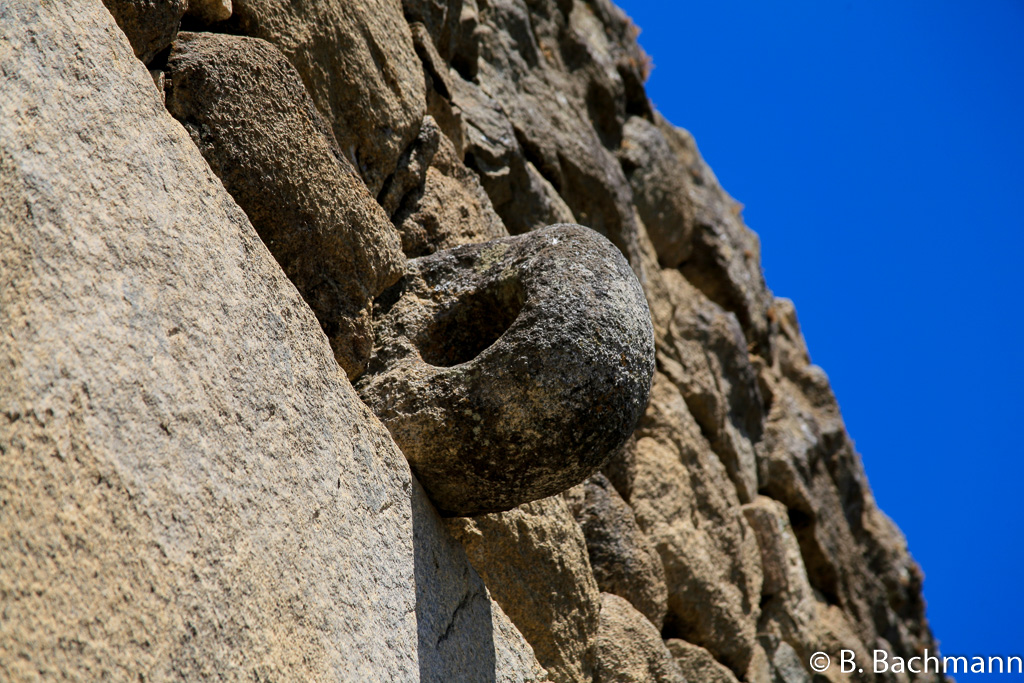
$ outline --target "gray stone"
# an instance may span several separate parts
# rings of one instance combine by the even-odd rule
[[[451,680],[465,672],[476,681],[530,681],[542,678],[531,650],[493,602],[413,480],[404,457],[340,372],[319,325],[181,126],[167,114],[146,71],[99,0],[26,1],[0,10],[0,72],[5,73],[0,109],[0,453],[0,680]]]
[[[660,631],[667,611],[667,591],[664,572],[659,555],[637,524],[632,509],[624,502],[610,482],[602,473],[596,473],[566,494],[571,508],[585,536],[591,567],[600,590],[625,598]]]
[[[129,41],[136,56],[145,63],[151,62],[156,55],[170,45],[176,34],[182,17],[186,11],[189,0],[102,0]]]
[[[692,235],[694,226],[694,212],[686,183],[687,171],[675,155],[659,129],[652,122],[638,116],[628,118],[623,129],[619,158],[631,186],[635,205],[663,266],[671,268],[677,267],[690,256]]]
[[[581,226],[559,225],[478,245],[466,245],[410,261],[408,275],[379,300],[374,322],[377,338],[376,357],[359,385],[359,392],[387,426],[434,502],[447,514],[467,515],[503,510],[559,492],[585,479],[627,440],[647,400],[654,363],[649,311],[639,285],[621,254],[606,239]]]
[[[591,683],[595,661],[595,639],[598,633],[601,598],[588,561],[585,541],[564,500],[559,495],[526,504],[510,511],[471,518],[453,518],[446,520],[447,526],[464,546],[471,563],[482,576],[493,597],[532,646],[540,663],[545,667],[554,683]]]
[[[783,641],[776,648],[771,659],[773,670],[773,683],[811,683],[811,677],[804,662],[790,645]]]
[[[593,683],[686,683],[687,679],[662,640],[658,629],[626,600],[618,595],[601,593],[601,606],[600,625],[596,641],[596,663]],[[690,679],[696,682],[703,679]]]
[[[288,0],[233,0],[234,12],[231,22],[241,33],[273,42],[296,67],[319,110],[329,121],[342,151],[353,163],[375,197],[406,146],[415,138],[425,111],[424,77],[421,64],[415,53],[409,28],[402,14],[401,0],[318,0],[314,2],[292,2]]]
[[[400,278],[405,261],[397,232],[339,150],[329,128],[318,113],[293,67],[272,44],[257,39],[208,33],[181,33],[167,63],[167,108],[180,120],[225,186],[246,213],[258,233],[317,316],[330,341],[336,357],[351,379],[364,371],[372,348],[371,299]]]

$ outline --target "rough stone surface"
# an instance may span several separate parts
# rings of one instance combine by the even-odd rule
[[[664,334],[659,336],[659,361],[665,373],[681,392],[688,408],[728,471],[742,502],[750,502],[758,491],[758,473],[754,443],[760,440],[763,432],[763,406],[755,370],[750,361],[743,333],[734,315],[722,309],[685,280],[677,270],[666,270],[661,276],[668,288],[667,299],[672,308],[671,316],[662,327]]]
[[[496,210],[511,234],[519,234],[551,224],[577,222],[572,212],[549,181],[545,179],[526,156],[517,139],[516,134],[501,105],[482,91],[476,84],[453,77],[453,101],[459,106],[467,125],[465,159],[467,165],[479,174],[482,185],[487,192]]]
[[[164,110],[145,68],[133,55],[99,0],[71,0],[61,4],[28,2],[0,10],[0,67],[5,95],[0,104],[0,406],[0,680],[266,680],[271,679],[450,680],[466,671],[475,680],[526,681],[543,677],[530,649],[495,604],[413,479],[400,452],[339,371],[316,320],[183,130]]]
[[[683,165],[688,169],[688,191],[694,211],[694,227],[691,256],[681,267],[683,274],[711,300],[737,316],[748,340],[761,356],[770,357],[773,328],[771,310],[773,299],[765,284],[760,265],[760,243],[757,235],[744,225],[741,216],[742,207],[723,190],[711,170],[700,156],[692,136],[686,131],[673,126],[658,114],[655,122]]]
[[[667,648],[674,658],[683,673],[689,681],[705,683],[737,683],[737,678],[729,669],[717,662],[710,652],[703,648],[679,639],[668,639],[666,643]]]
[[[657,628],[625,599],[613,594],[602,593],[600,624],[596,642],[596,664],[594,674],[594,683],[686,683],[687,679],[663,641]],[[698,681],[703,679],[695,678],[689,680]]]
[[[625,598],[660,631],[667,611],[667,592],[664,569],[659,555],[637,524],[632,508],[624,502],[609,480],[602,473],[597,473],[566,493],[566,498],[585,536],[590,563],[600,590]]]
[[[492,598],[480,577],[470,565],[464,549],[445,529],[443,520],[429,502],[421,486],[413,479],[412,510],[416,599],[419,681],[442,683],[459,680],[527,683],[548,681],[547,673],[538,662],[532,648],[501,607]],[[377,670],[383,676],[387,671]]]
[[[187,16],[198,21],[203,24],[212,24],[217,22],[224,21],[231,17],[233,9],[232,0],[188,0]]]
[[[188,6],[188,0],[102,0],[129,41],[136,56],[147,65],[160,52],[167,48],[175,37],[182,17]]]
[[[466,143],[466,128],[461,109],[453,101],[453,82],[450,68],[447,61],[441,57],[427,27],[423,24],[418,22],[409,24],[415,50],[423,65],[427,100],[427,113],[435,119],[441,129],[453,144],[458,158],[462,159]]]
[[[631,116],[623,127],[619,158],[633,191],[634,202],[662,266],[673,268],[686,261],[691,254],[694,225],[694,211],[686,182],[688,173],[657,126],[641,116]]]
[[[341,149],[353,162],[373,195],[377,194],[405,148],[415,137],[425,111],[425,95],[422,68],[413,46],[410,31],[404,19],[400,0],[319,0],[315,2],[293,2],[289,0],[233,0],[234,12],[231,22],[241,33],[273,42],[295,66],[318,108],[331,124]]]
[[[206,33],[182,33],[176,41],[167,64],[167,108],[187,129],[215,173],[245,212],[262,239],[317,316],[329,339],[338,361],[352,379],[366,368],[372,347],[371,300],[400,277],[405,263],[396,231],[336,145],[332,133],[318,113],[293,67],[273,45],[258,39]]]
[[[269,41],[289,60],[241,55],[212,76],[225,89],[199,103],[211,111],[231,100],[239,113],[183,131],[164,108],[165,86],[178,87],[165,59],[186,2],[107,0],[123,32],[99,0],[0,2],[0,533],[0,679],[542,681],[591,681],[600,678],[655,680],[662,665],[655,635],[663,567],[667,612],[661,634],[689,681],[905,683],[906,674],[808,674],[811,653],[881,649],[905,658],[938,649],[925,619],[921,575],[899,531],[877,507],[823,369],[813,366],[792,305],[765,287],[758,242],[686,133],[656,113],[643,89],[649,65],[627,17],[608,0],[233,0],[190,1],[187,27]],[[427,349],[445,362],[501,349],[500,332],[523,315],[523,301],[465,300],[448,310],[454,292],[429,289],[415,261],[409,275],[417,301],[382,288],[386,269],[353,272],[337,290],[359,295],[346,305],[325,305],[295,273],[323,273],[382,249],[400,270],[399,246],[428,264],[471,254],[481,269],[469,281],[505,283],[503,257],[478,244],[558,223],[579,223],[611,239],[644,290],[654,341],[656,375],[636,430],[591,453],[610,486],[574,491],[471,520],[441,519],[385,427],[355,396],[323,333],[331,316],[365,325],[373,296],[382,353],[375,381],[420,353],[412,330],[437,331]],[[401,444],[415,463],[417,449],[497,439],[530,445],[528,456],[564,473],[567,431],[529,418],[474,435],[472,418],[447,421],[465,433]],[[258,206],[281,217],[314,206],[317,230],[350,237],[353,248],[330,254],[307,243],[290,262],[256,218]],[[523,385],[579,356],[556,321],[517,361]],[[463,365],[432,368],[410,362],[413,393],[388,399],[417,409]],[[246,200],[211,149],[228,138],[238,167],[261,176]],[[500,496],[524,490],[498,453],[477,448]],[[548,401],[580,424],[601,392]],[[438,469],[426,489],[465,490],[463,474]],[[479,393],[518,411],[531,402],[490,391],[481,374]],[[644,564],[641,538],[653,545],[659,561]],[[250,44],[241,37],[204,37],[206,43]],[[394,327],[403,302],[409,305],[407,330]],[[576,505],[586,536],[566,505]]]
[[[481,23],[489,30],[479,31],[479,59],[477,80],[481,91],[501,104],[524,155],[559,194],[579,221],[604,235],[620,248],[634,267],[640,262],[639,230],[629,184],[614,153],[621,141],[621,129],[628,111],[636,106],[627,93],[626,79],[642,81],[646,60],[634,41],[623,40],[632,30],[622,11],[607,3],[510,0],[495,0],[481,5]],[[491,196],[503,217],[502,202]],[[505,219],[511,233],[518,231]]]
[[[654,360],[649,314],[641,289],[624,259],[607,240],[581,226],[559,225],[524,235],[455,248],[410,261],[408,275],[378,302],[376,357],[358,389],[391,432],[434,502],[447,513],[466,515],[503,510],[562,491],[590,475],[628,438],[647,400]]]
[[[601,597],[589,565],[584,538],[567,505],[558,495],[527,504],[510,511],[471,518],[446,519],[447,526],[464,546],[471,562],[484,579],[494,598],[529,642],[554,683],[590,682],[595,662],[595,639],[598,633]]]
[[[402,0],[402,8],[405,16],[410,25],[419,23],[431,38],[440,56],[446,60],[450,60],[456,44],[460,38],[463,4],[462,0]]]
[[[454,146],[447,136],[440,133],[431,118],[427,116],[416,144],[409,146],[415,153],[405,166],[401,165],[392,178],[405,180],[405,191],[399,199],[391,199],[401,191],[388,191],[399,187],[397,183],[385,187],[390,203],[384,207],[394,206],[393,220],[401,235],[403,250],[408,257],[422,256],[463,244],[478,243],[509,236],[502,221],[495,212],[478,176],[467,168],[458,157]],[[429,157],[424,152],[431,148],[431,137],[436,138],[436,148]]]
[[[683,463],[677,453],[649,437],[638,440],[637,474],[631,499],[639,524],[657,548],[664,564],[669,594],[668,599],[669,615],[664,632],[701,644],[736,672],[746,672],[755,646],[761,587],[760,555],[754,535],[739,512],[736,498],[721,497],[721,488],[715,486],[716,473],[719,483],[724,472],[715,472],[715,462],[710,458]],[[699,487],[700,478],[706,480],[709,486]]]

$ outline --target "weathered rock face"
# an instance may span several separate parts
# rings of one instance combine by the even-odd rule
[[[943,677],[809,671],[811,653],[881,649],[905,658],[937,649],[923,614],[922,577],[897,529],[877,508],[823,371],[811,364],[792,303],[772,296],[761,273],[758,241],[702,159],[691,136],[656,113],[643,91],[646,63],[629,20],[607,0],[191,0],[185,22],[195,32],[173,40],[187,3],[170,0],[14,0],[0,4],[0,570],[0,678],[513,681],[933,681]],[[554,310],[527,292],[561,292],[566,284],[590,283]],[[349,384],[368,360],[372,314],[377,355],[358,385],[368,408]],[[470,519],[441,516],[510,508]]]
[[[104,3],[129,41],[136,56],[145,63],[149,63],[160,52],[167,48],[176,35],[181,20],[188,6],[188,0],[104,0]]]
[[[662,265],[673,268],[686,261],[692,253],[692,239],[694,227],[693,203],[688,194],[686,181],[687,169],[670,149],[668,142],[657,126],[641,116],[631,116],[622,128],[622,141],[619,154],[622,166],[628,177],[635,205]]]
[[[382,205],[391,211],[392,218],[401,235],[403,250],[407,256],[418,257],[463,244],[477,243],[508,236],[506,228],[494,209],[476,174],[463,165],[451,139],[441,131],[429,115],[424,120],[419,136],[407,151],[396,172],[389,180],[382,194]]]
[[[530,643],[554,683],[586,682],[593,679],[601,608],[601,598],[589,564],[584,538],[567,505],[560,497],[556,496],[526,504],[507,512],[486,515],[471,519],[457,518],[447,520],[447,526],[464,546],[472,564],[480,572],[495,598]]]
[[[581,484],[567,492],[565,496],[585,536],[590,563],[599,587],[604,592],[620,596],[628,601],[650,621],[657,631],[661,630],[667,611],[667,591],[664,568],[658,553],[645,534],[640,530],[631,507],[625,503],[605,475],[597,473]]]
[[[501,611],[412,479],[403,456],[340,372],[316,320],[182,128],[166,113],[146,71],[98,0],[57,4],[28,2],[0,15],[0,58],[5,96],[0,102],[0,457],[0,679],[13,680],[74,678],[86,680],[328,679],[449,681],[467,673],[477,680],[543,680],[532,651]]]
[[[600,625],[596,643],[597,655],[594,679],[595,683],[611,682],[620,683],[683,683],[687,680],[661,638],[660,632],[626,600],[616,595],[602,592]]]
[[[736,677],[728,668],[717,662],[710,652],[699,646],[677,639],[669,639],[666,643],[668,649],[675,659],[681,670],[688,680],[710,683],[737,683]]]
[[[360,393],[392,433],[436,505],[449,514],[470,515],[503,510],[565,490],[593,472],[629,437],[647,400],[654,363],[653,338],[644,294],[621,254],[605,239],[582,226],[558,225],[524,235],[454,248],[409,262],[409,275],[378,301],[376,359],[359,385]]]
[[[371,0],[360,2],[345,0],[318,0],[314,2],[292,2],[288,0],[233,0],[232,24],[243,34],[268,40],[279,48],[295,66],[318,108],[331,124],[342,151],[348,156],[364,179],[371,193],[377,195],[404,149],[415,137],[425,111],[425,95],[422,68],[413,47],[410,31],[403,17],[400,0]]]
[[[233,8],[232,0],[188,0],[187,16],[198,21],[203,24],[210,24],[226,20],[231,17]]]
[[[330,129],[320,116],[293,67],[273,45],[258,39],[203,33],[180,34],[169,57],[165,77],[166,107],[183,124],[210,165],[243,210],[268,248],[320,320],[341,367],[354,379],[365,369],[372,347],[370,301],[400,277],[405,262],[394,227],[338,148]]]

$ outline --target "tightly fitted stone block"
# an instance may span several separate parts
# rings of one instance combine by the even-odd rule
[[[169,46],[176,34],[182,17],[188,6],[188,0],[102,0],[129,41],[136,56],[147,64],[160,52]]]
[[[408,275],[380,298],[374,324],[377,338],[376,357],[358,390],[395,437],[433,501],[447,514],[470,515],[503,510],[562,491],[590,475],[628,438],[647,401],[654,364],[653,333],[643,292],[622,255],[605,238],[579,225],[557,225],[528,234],[459,247],[410,261]]]
[[[232,0],[189,0],[188,5],[187,15],[205,24],[210,24],[227,20],[232,15]]]
[[[670,639],[665,642],[668,649],[675,659],[680,668],[689,681],[704,683],[737,683],[737,678],[728,668],[717,662],[710,652],[701,647],[679,639]]]
[[[549,181],[545,179],[525,154],[517,139],[516,133],[502,106],[473,83],[453,75],[452,80],[453,102],[459,107],[466,124],[466,138],[465,161],[480,177],[480,181],[510,233],[519,234],[555,223],[576,222],[572,212]]]
[[[232,26],[243,34],[267,40],[275,44],[295,66],[319,110],[329,121],[342,151],[353,163],[374,196],[378,193],[406,146],[415,138],[426,108],[423,69],[414,49],[409,29],[402,12],[401,0],[318,0],[314,2],[297,2],[290,0],[233,0]]]
[[[687,679],[666,647],[657,628],[627,601],[616,595],[602,592],[600,625],[596,641],[596,659],[594,683],[686,683]],[[704,679],[689,679],[696,683]]]
[[[645,118],[634,116],[628,119],[623,129],[619,158],[633,191],[634,203],[658,255],[659,262],[666,267],[673,268],[678,266],[690,256],[694,219],[694,214],[687,186],[687,170],[675,155],[659,129]]]
[[[520,506],[513,510],[471,518],[453,518],[446,520],[446,525],[463,545],[472,564],[481,575],[494,598],[532,646],[540,663],[547,669],[553,683],[592,683],[595,663],[595,639],[598,633],[601,608],[601,596],[590,568],[584,538],[565,502],[559,495]]]
[[[329,127],[318,113],[293,67],[271,43],[257,39],[207,33],[182,33],[176,42],[167,65],[167,108],[184,125],[210,165],[245,212],[263,240],[317,316],[332,345],[336,358],[351,379],[364,370],[372,348],[371,299],[399,278],[405,261],[397,232],[337,146]]]
[[[422,681],[481,680],[522,683],[543,677],[530,648],[499,609],[412,479],[402,454],[338,369],[319,325],[189,137],[164,109],[146,71],[99,0],[15,0],[0,9],[0,73],[5,74],[0,111],[0,460],[0,680],[295,680]]]
[[[505,226],[492,207],[489,197],[480,185],[479,177],[461,162],[451,141],[428,116],[424,122],[417,140],[410,148],[411,154],[400,161],[399,169],[392,177],[382,193],[386,198],[385,209],[393,206],[392,219],[401,234],[403,250],[408,257],[418,257],[463,244],[482,242],[508,236]]]
[[[623,597],[649,619],[656,629],[661,630],[667,610],[667,592],[665,575],[660,556],[638,525],[632,510],[622,499],[606,476],[601,473],[597,473],[564,494],[585,536],[591,565],[601,591]]]

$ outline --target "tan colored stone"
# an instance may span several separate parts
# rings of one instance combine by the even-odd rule
[[[754,647],[761,589],[760,557],[754,535],[736,507],[728,505],[715,510],[699,499],[698,492],[705,495],[707,488],[693,485],[695,462],[685,468],[676,452],[649,437],[638,440],[636,477],[631,502],[638,522],[660,554],[665,570],[669,594],[669,611],[665,633],[699,643],[737,672],[746,672]]]
[[[472,523],[468,549],[491,586],[489,592],[409,472],[394,445],[338,372],[321,329],[194,147],[160,105],[167,80],[160,56],[177,31],[183,0],[106,0],[123,32],[96,0],[12,0],[0,12],[0,244],[0,655],[0,678],[159,679],[256,678],[540,681],[545,675],[530,645],[489,593],[496,595],[563,680],[590,680],[592,673],[654,678],[659,647],[649,623],[622,599],[598,617],[595,583],[579,529],[564,511],[533,506]],[[898,529],[877,507],[823,370],[812,364],[791,301],[773,298],[761,273],[758,241],[700,156],[692,137],[654,112],[642,88],[649,67],[629,20],[608,0],[316,0],[237,0],[218,32],[268,39],[287,55],[340,145],[328,153],[353,165],[336,197],[370,235],[393,218],[414,254],[485,239],[503,225],[517,234],[558,222],[581,222],[614,239],[644,288],[655,334],[658,372],[648,408],[636,432],[602,469],[626,503],[593,506],[592,528],[620,530],[631,513],[668,571],[669,613],[663,635],[683,638],[698,680],[807,683],[811,653],[880,649],[905,657],[936,647],[923,613],[922,577]],[[268,196],[295,197],[329,173],[308,160],[308,143],[281,154],[247,138],[238,145],[294,182],[291,196],[267,178]],[[268,93],[235,121],[308,121],[267,61]],[[189,25],[223,22],[228,0],[193,0]],[[625,590],[636,601],[659,582],[635,571]],[[831,668],[830,681],[906,680],[905,676],[844,675]],[[370,290],[379,283],[360,271],[348,284]],[[151,79],[132,52],[154,66]]]
[[[508,236],[508,232],[499,216],[495,213],[488,196],[481,186],[478,176],[467,168],[457,156],[454,146],[445,134],[438,139],[438,148],[425,172],[422,184],[409,190],[397,206],[393,218],[402,238],[402,248],[408,257],[418,257],[463,244],[477,243]]]
[[[232,4],[232,0],[188,0],[187,16],[193,18],[204,24],[211,24],[227,20],[231,17],[233,8]]]
[[[728,668],[717,662],[710,652],[701,647],[679,639],[670,639],[665,642],[668,650],[674,657],[681,670],[689,681],[704,683],[738,683],[735,675]]]
[[[601,591],[623,597],[649,619],[654,627],[660,632],[667,610],[667,589],[661,559],[647,537],[640,529],[630,506],[624,502],[609,480],[602,473],[596,473],[580,485],[566,492],[565,496],[584,534],[591,567]]]
[[[626,600],[617,595],[602,592],[600,625],[596,640],[596,661],[593,683],[687,683],[682,671],[662,640],[658,629]]]
[[[491,595],[478,575],[469,564],[464,548],[446,530],[442,519],[430,503],[418,482],[413,479],[412,511],[417,627],[417,655],[419,667],[418,681],[442,683],[459,680],[501,681],[505,683],[540,683],[548,680],[547,674],[538,662],[532,648]],[[381,669],[377,672],[382,675],[388,673]]]
[[[626,107],[625,87],[617,66],[619,48],[609,37],[627,30],[625,17],[618,11],[601,13],[590,3],[559,4],[553,0],[530,4],[523,0],[498,0],[488,3],[490,11],[481,15],[484,31],[479,32],[480,56],[477,80],[481,91],[499,103],[525,156],[566,203],[578,222],[600,232],[616,245],[636,269],[641,257],[631,188],[613,151],[619,146]],[[512,233],[518,231],[494,194],[491,199]]]
[[[452,77],[453,101],[459,108],[466,123],[465,164],[480,176],[481,183],[510,233],[519,234],[551,224],[576,222],[574,215],[554,187],[526,157],[503,107],[495,100],[482,91],[479,86],[460,77]]]
[[[688,259],[692,250],[691,240],[694,227],[694,212],[687,189],[687,173],[657,126],[641,116],[632,116],[625,122],[619,158],[633,191],[634,203],[657,252],[660,264],[673,269]]]
[[[734,315],[725,311],[706,297],[676,270],[665,270],[662,275],[672,306],[672,314],[659,347],[660,363],[665,373],[680,389],[688,408],[727,469],[742,502],[751,501],[758,491],[758,473],[754,443],[761,439],[763,428],[763,406],[755,370],[751,364],[742,331]]]
[[[694,225],[691,256],[681,266],[682,274],[710,299],[727,311],[735,314],[755,352],[765,357],[771,357],[773,326],[769,312],[774,301],[765,283],[761,266],[759,237],[743,223],[741,216],[742,206],[723,190],[714,174],[701,157],[690,133],[674,126],[658,113],[655,122],[679,160],[688,170],[685,180],[694,212]]]
[[[542,678],[530,649],[497,607],[410,476],[405,459],[341,374],[319,325],[185,132],[164,110],[148,74],[98,0],[69,0],[63,3],[26,2],[0,26],[0,70],[6,75],[0,107],[0,453],[0,680],[238,680],[267,679],[450,680],[459,675],[511,683]]]
[[[186,11],[189,0],[102,0],[129,41],[136,56],[145,63],[151,62],[156,55],[168,47],[175,37],[182,17]]]
[[[167,108],[182,123],[209,164],[244,211],[268,248],[317,316],[332,345],[337,360],[352,380],[365,370],[372,348],[371,301],[401,276],[405,265],[398,233],[339,150],[331,131],[315,108],[293,67],[272,44],[258,39],[209,33],[181,33],[167,62]]]
[[[292,2],[288,0],[234,0],[234,21],[244,34],[271,41],[284,53],[297,69],[319,110],[329,121],[342,151],[353,163],[373,195],[377,194],[405,148],[415,137],[425,111],[425,96],[422,66],[414,51],[410,31],[402,13],[401,0],[319,0],[315,2]]]
[[[434,118],[441,129],[453,144],[459,161],[463,158],[466,142],[466,129],[461,110],[453,101],[453,79],[459,77],[451,74],[449,65],[439,54],[427,27],[423,23],[413,22],[410,27],[415,49],[423,65],[427,100],[427,113]],[[425,0],[430,3],[435,0]],[[448,10],[455,9],[449,6]]]
[[[593,676],[595,639],[598,633],[601,598],[590,568],[583,534],[560,495],[526,504],[510,511],[471,518],[446,519],[447,526],[463,545],[472,564],[482,576],[493,597],[529,642],[554,683],[589,682]]]

